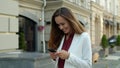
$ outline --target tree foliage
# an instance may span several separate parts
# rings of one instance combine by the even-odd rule
[[[118,35],[116,41],[116,45],[119,46],[120,46],[120,35]]]
[[[26,48],[25,37],[24,32],[19,32],[19,49],[26,50]]]
[[[101,41],[101,45],[103,49],[107,48],[108,46],[108,41],[105,34],[104,36],[103,34]]]

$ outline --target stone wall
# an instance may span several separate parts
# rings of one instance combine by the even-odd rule
[[[15,33],[18,32],[18,18],[17,17],[19,12],[18,7],[18,2],[13,0],[2,0],[0,3],[0,51],[3,50],[14,49],[18,48],[18,35]]]

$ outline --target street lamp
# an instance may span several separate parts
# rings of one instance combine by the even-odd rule
[[[115,14],[116,9],[115,5],[116,1],[115,3],[116,0],[113,0],[113,17],[114,29],[114,35],[116,35],[116,30],[117,32],[116,27],[117,27],[115,19],[115,16],[116,12]]]

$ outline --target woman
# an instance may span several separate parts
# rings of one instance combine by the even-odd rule
[[[50,55],[53,60],[54,58],[54,60],[56,63],[57,68],[91,68],[92,64],[92,61],[91,44],[89,35],[86,31],[85,33],[85,28],[78,22],[80,21],[77,21],[73,14],[68,8],[63,7],[58,9],[57,9],[53,15],[52,18],[51,32],[50,36],[49,45],[49,49],[53,49],[58,51],[56,52],[50,52]]]

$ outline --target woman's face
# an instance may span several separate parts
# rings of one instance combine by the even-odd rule
[[[71,28],[67,20],[66,20],[62,17],[61,16],[57,16],[56,18],[55,16],[55,21],[59,28],[61,30],[66,34],[72,33],[71,32]]]

